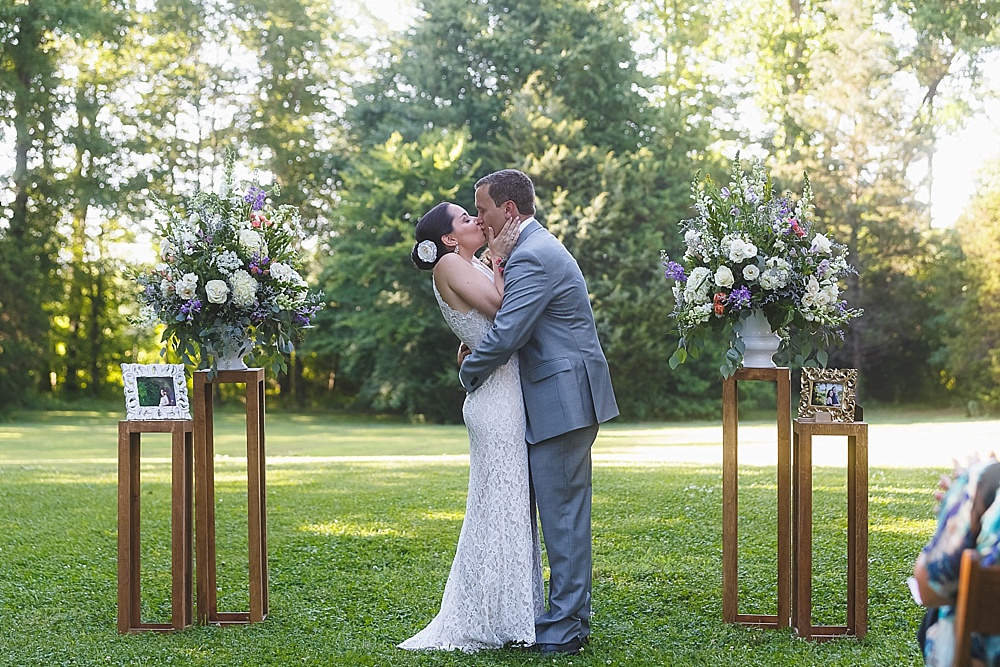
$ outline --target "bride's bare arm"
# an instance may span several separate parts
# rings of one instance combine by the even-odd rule
[[[491,319],[495,316],[502,302],[502,282],[499,290],[483,273],[457,254],[447,254],[439,260],[434,270],[434,274],[442,296],[450,306],[461,312],[473,308]]]

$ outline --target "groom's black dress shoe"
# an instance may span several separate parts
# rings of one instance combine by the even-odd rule
[[[589,638],[582,640],[578,637],[565,643],[557,644],[546,643],[536,644],[531,647],[532,650],[543,654],[548,654],[579,655],[582,651],[585,643]]]

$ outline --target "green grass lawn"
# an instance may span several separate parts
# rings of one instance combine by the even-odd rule
[[[422,628],[437,611],[463,517],[467,474],[465,431],[460,427],[414,426],[273,413],[268,415],[268,501],[271,617],[254,627],[195,627],[177,634],[120,635],[116,632],[117,540],[116,413],[22,413],[0,428],[0,665],[553,665],[553,659],[509,650],[466,654],[411,654],[393,646]],[[921,665],[913,636],[921,614],[904,588],[914,557],[933,529],[931,491],[942,468],[873,468],[870,477],[870,581],[868,638],[816,644],[795,639],[790,631],[759,631],[721,622],[721,494],[719,465],[630,459],[625,454],[658,446],[718,447],[715,423],[674,425],[615,425],[604,429],[594,451],[594,640],[583,656],[556,659],[554,663],[584,665]],[[236,414],[217,414],[217,504],[220,611],[246,610],[246,491],[241,418]],[[740,483],[740,613],[775,613],[775,469],[743,466]],[[843,468],[817,468],[814,501],[814,623],[844,624],[846,601],[846,486]],[[143,442],[142,547],[144,621],[169,620],[169,453],[167,436],[146,435]],[[902,417],[900,429],[920,422]]]

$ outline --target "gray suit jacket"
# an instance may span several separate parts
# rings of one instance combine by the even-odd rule
[[[505,267],[505,295],[492,329],[462,365],[460,376],[463,386],[470,392],[475,391],[495,368],[507,362],[514,352],[520,351],[520,373],[527,418],[526,441],[535,443],[590,425],[607,421],[618,415],[607,362],[599,342],[585,280],[576,261],[560,242],[534,219],[522,231]]]

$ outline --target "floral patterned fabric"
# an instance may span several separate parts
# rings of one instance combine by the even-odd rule
[[[982,566],[1000,565],[1000,494],[997,495],[982,516],[979,536],[972,534],[973,505],[980,480],[990,467],[999,464],[993,459],[974,464],[954,481],[941,503],[935,535],[923,550],[930,588],[943,597],[954,598],[957,593],[962,553],[965,549],[974,548],[980,553]],[[936,667],[948,667],[952,666],[955,647],[954,624],[955,611],[953,606],[944,606],[937,609],[938,619],[928,630],[924,650],[926,664]],[[1000,667],[1000,635],[981,636],[973,635],[972,655],[993,667]]]

